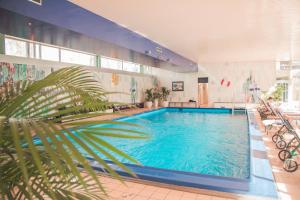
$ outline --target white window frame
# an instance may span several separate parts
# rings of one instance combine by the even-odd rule
[[[8,37],[4,37],[4,40],[5,50],[4,50],[6,55],[21,57],[25,58],[29,56],[28,47],[29,49],[28,44],[26,41],[15,38]],[[18,42],[22,42],[26,45],[24,47],[25,51],[25,55],[24,56],[20,55],[12,54],[8,53],[7,48],[7,40],[10,40]]]
[[[132,62],[127,61],[123,61],[123,71],[132,72],[136,73],[140,73],[141,72],[141,68],[140,64]],[[137,71],[129,69],[125,69],[124,63],[125,65],[126,63],[134,65],[136,67],[137,67],[138,70]]]
[[[40,56],[41,60],[45,60],[49,61],[60,62],[60,48],[55,46],[42,44],[40,46],[40,51],[41,55]],[[51,59],[48,58],[48,59],[43,58],[43,47],[56,49],[58,54],[57,55],[57,60]]]
[[[96,55],[97,54],[93,54],[89,53],[76,50],[65,48],[60,48],[60,62],[75,64],[83,65],[87,66],[91,66],[95,67],[97,65],[96,61],[97,63],[96,58],[97,60]],[[76,62],[71,62],[63,60],[62,58],[63,54],[62,56],[62,51],[68,51],[74,53],[82,54],[88,56],[92,56],[90,57],[94,59],[92,59],[93,61],[93,63],[87,64]]]
[[[8,39],[25,42],[26,46],[26,58],[42,60],[54,62],[66,63],[75,64],[94,67],[98,67],[102,68],[107,69],[127,72],[132,73],[137,73],[151,75],[152,73],[152,69],[153,67],[146,65],[142,65],[139,63],[132,62],[119,59],[95,54],[77,50],[58,46],[45,43],[38,42],[21,38],[16,37],[8,35],[4,35],[4,43],[5,45],[5,40]],[[64,50],[82,54],[88,55],[93,57],[93,62],[88,65],[81,63],[70,62],[62,61],[62,57],[61,52]],[[56,60],[52,59],[48,59],[42,58],[42,46],[54,48],[58,50],[58,59]],[[116,68],[114,68],[103,65],[103,59],[113,60],[119,62],[120,66]],[[124,69],[124,63],[128,63],[133,64],[138,67],[137,71],[132,70]],[[100,62],[99,67],[97,61],[97,57],[101,58],[100,59]],[[6,51],[6,46],[4,51],[5,55],[8,55]],[[30,44],[34,47],[30,49]],[[145,71],[145,68],[147,68],[150,70]],[[11,56],[16,56],[18,55],[10,55]],[[23,57],[24,59],[24,56],[18,56],[19,57]]]
[[[101,68],[109,69],[116,70],[123,70],[123,60],[118,59],[104,56],[102,56],[100,57],[101,61]],[[106,66],[103,65],[103,57],[104,59],[113,60],[119,62],[120,62],[121,65],[120,68],[113,68]]]

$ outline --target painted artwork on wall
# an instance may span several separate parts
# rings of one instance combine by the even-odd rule
[[[116,86],[119,84],[119,78],[118,74],[114,73],[112,73],[112,83],[115,87]]]
[[[158,88],[159,86],[159,82],[157,78],[158,77],[152,76],[152,83],[154,88]]]
[[[35,65],[19,64],[3,62],[0,62],[0,85],[2,85],[6,83],[13,83],[14,81],[25,80],[40,80],[44,78],[45,78],[46,74],[44,70],[38,69]]]
[[[184,82],[182,81],[174,81],[176,82],[172,82],[172,91],[184,91]]]
[[[131,97],[131,101],[134,105],[136,103],[137,93],[137,84],[138,86],[137,82],[134,77],[131,77],[131,84],[130,91]]]
[[[245,97],[245,101],[248,103],[257,103],[259,100],[260,93],[260,89],[254,79],[251,72],[250,73],[250,74],[248,78],[247,78],[243,84],[243,89]]]

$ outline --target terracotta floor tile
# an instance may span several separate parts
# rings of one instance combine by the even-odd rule
[[[197,194],[188,192],[184,192],[182,196],[182,200],[195,200],[197,196]]]
[[[155,191],[161,193],[167,194],[172,190],[165,188],[159,188]]]
[[[138,195],[146,197],[150,197],[154,192],[153,190],[148,190],[144,188],[144,189],[141,190],[138,194]]]
[[[159,189],[159,187],[148,185],[143,189],[155,191]]]
[[[199,200],[212,200],[212,196],[205,195],[199,194],[198,193],[196,199]]]
[[[158,200],[164,200],[166,198],[167,194],[167,193],[154,192],[151,196],[151,198]]]
[[[141,190],[145,188],[146,186],[142,184],[138,184],[133,187],[136,189],[141,189]]]
[[[137,194],[129,192],[124,192],[126,193],[123,193],[121,197],[122,199],[123,200],[131,200],[137,196]]]
[[[212,200],[231,200],[229,198],[217,197],[212,197]]]
[[[171,190],[168,195],[180,196],[181,197],[182,196],[184,192],[183,191],[175,190]]]
[[[137,196],[134,197],[133,200],[149,200],[149,197],[145,197],[137,195]]]
[[[130,188],[126,185],[122,184],[117,187],[113,189],[115,190],[122,191],[125,191],[129,189]]]
[[[180,200],[183,194],[183,192],[181,191],[171,190],[167,195],[165,199],[166,200],[172,200],[172,199],[176,200]]]
[[[196,198],[185,197],[181,197],[180,200],[196,200]]]
[[[180,200],[181,198],[181,196],[171,195],[167,195],[165,199],[163,200]]]
[[[117,191],[113,191],[108,194],[110,196],[108,197],[119,198],[122,196],[123,192]]]

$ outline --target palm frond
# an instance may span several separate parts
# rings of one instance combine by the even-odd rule
[[[97,116],[113,105],[106,100],[106,93],[89,72],[79,67],[71,67],[62,69],[52,73],[44,79],[36,82],[28,81],[20,81],[13,84],[4,86],[0,98],[0,192],[3,199],[44,199],[48,198],[55,199],[101,199],[107,194],[96,173],[83,153],[87,153],[90,157],[102,165],[104,171],[121,180],[120,176],[103,159],[108,158],[122,169],[128,173],[134,175],[126,166],[119,162],[115,155],[121,156],[134,163],[138,162],[106,141],[105,137],[114,137],[128,139],[144,139],[148,137],[145,133],[133,130],[137,125],[130,123],[114,121],[76,121],[79,119]],[[127,128],[113,128],[94,126],[99,124],[118,125],[126,125]],[[58,122],[65,120],[72,121],[66,126]],[[87,176],[83,176],[79,166],[86,172]]]

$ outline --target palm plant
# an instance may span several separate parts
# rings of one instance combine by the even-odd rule
[[[167,101],[167,99],[170,94],[170,90],[165,87],[161,87],[161,98],[165,101]]]
[[[153,99],[153,90],[151,87],[150,89],[146,89],[145,92],[145,101],[152,101]]]
[[[159,90],[159,88],[154,88],[153,91],[153,99],[157,99],[157,100],[161,98],[161,94]]]
[[[275,92],[274,90],[272,94],[271,93],[271,97],[272,97],[274,101],[281,101],[283,100],[283,96],[284,88],[282,84],[277,84],[275,88]]]
[[[100,116],[86,111],[103,111],[110,105],[106,100],[105,95],[107,94],[89,72],[79,67],[71,67],[62,69],[52,73],[44,79],[36,82],[28,81],[21,81],[3,86],[0,94],[0,199],[76,199],[100,199],[105,197],[106,192],[98,177],[84,154],[101,164],[104,171],[121,180],[120,176],[106,163],[103,157],[108,158],[129,174],[134,175],[128,168],[117,160],[115,155],[121,156],[134,163],[138,162],[113,146],[100,136],[127,138],[135,138],[139,139],[148,137],[142,132],[131,130],[132,126],[138,126],[130,123],[111,121],[78,121],[78,119]],[[105,126],[91,126],[98,124],[115,124],[124,125],[123,128],[109,128]],[[58,122],[62,120],[69,120],[68,125]]]

